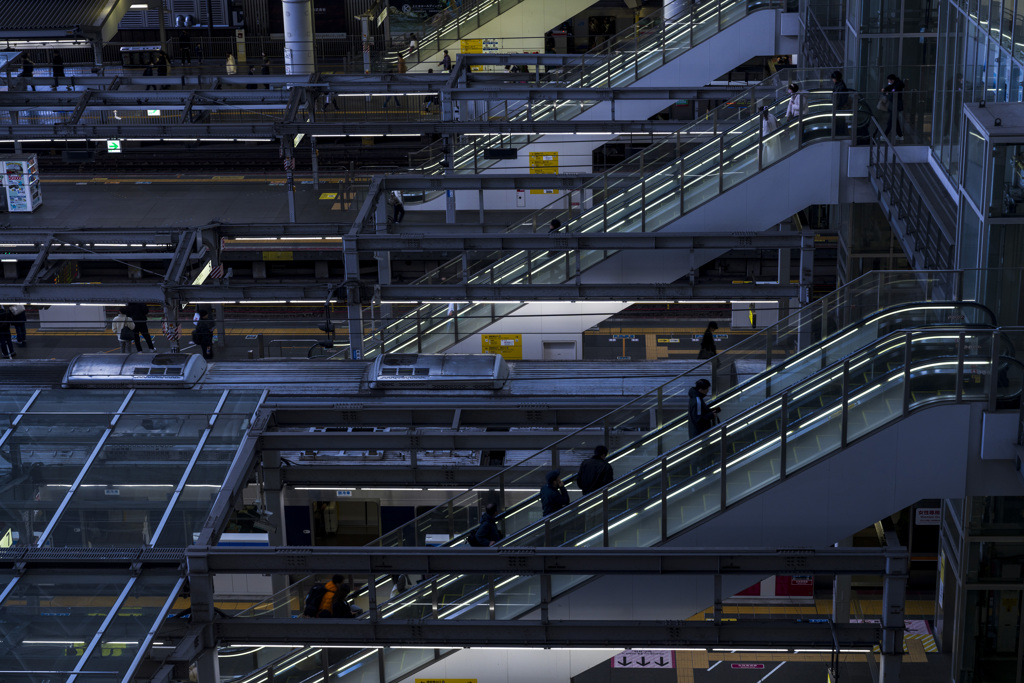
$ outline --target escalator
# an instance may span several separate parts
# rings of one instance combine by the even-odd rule
[[[776,53],[775,13],[759,11],[780,8],[776,0],[723,0],[719,2],[693,5],[684,19],[665,24],[662,11],[652,13],[599,46],[580,56],[578,62],[541,73],[515,76],[509,83],[544,88],[573,89],[641,87],[701,87],[756,56]],[[646,120],[671,104],[667,101],[625,99],[612,104],[606,100],[534,101],[502,101],[480,111],[468,102],[461,113],[463,119],[521,123],[576,119],[601,120],[617,119]],[[455,173],[476,173],[502,163],[488,157],[487,151],[493,148],[518,148],[522,156],[543,139],[542,135],[509,133],[476,138],[454,151],[452,166]],[[441,145],[427,148],[413,157],[423,173],[443,173]],[[757,87],[758,92],[784,84],[778,76]],[[605,142],[596,137],[587,147],[587,153]],[[430,193],[424,199],[438,198],[444,193]],[[742,95],[735,100],[743,102],[754,98]],[[584,143],[575,138],[574,150]],[[702,128],[710,128],[705,118]]]
[[[438,14],[417,34],[417,49],[407,48],[401,51],[408,66],[439,63],[444,50],[455,46],[462,40],[489,39],[499,41],[496,50],[503,53],[536,52],[540,47],[538,38],[593,5],[593,0],[552,3],[539,0],[458,0],[448,9]],[[688,49],[758,10],[782,8],[778,0],[721,0],[714,3],[688,5],[680,16],[669,23],[669,31],[657,41],[642,40],[659,31],[665,23],[661,11],[650,14],[591,51],[595,62],[605,62],[606,67],[616,66],[615,72],[625,71],[626,63],[611,61],[615,53],[628,48],[616,47],[624,34],[633,34],[632,47],[649,55],[657,48]],[[717,76],[745,60],[731,63],[712,77]],[[522,36],[536,36],[533,41]]]
[[[978,326],[891,332],[851,355],[853,345],[900,327],[962,319],[986,327],[992,315],[977,305],[934,304],[898,307],[835,333],[824,344],[815,344],[715,402],[729,418],[721,429],[688,442],[685,436],[685,419],[677,417],[619,452],[614,464],[621,470],[638,462],[636,452],[662,456],[652,459],[640,455],[640,465],[603,490],[540,522],[534,498],[508,511],[504,523],[509,536],[501,545],[646,546],[668,542],[700,522],[869,435],[872,431],[930,405],[987,399],[993,393],[1019,400],[1023,367],[1012,357],[1014,340]],[[529,612],[539,596],[536,577],[452,577],[436,577],[382,607],[381,618],[486,618],[491,591],[496,597],[496,619],[513,618]],[[419,543],[437,520],[427,516],[417,519],[414,534],[398,533],[387,544]],[[589,581],[589,577],[555,577],[556,595]],[[389,670],[408,672],[411,662],[399,663],[400,658],[421,656],[391,652]],[[485,482],[470,493],[475,498],[495,485]],[[463,519],[455,505],[446,524]],[[377,655],[364,652],[354,666]],[[274,598],[279,605],[295,598],[287,595]]]
[[[530,229],[556,216],[567,233],[596,234],[622,232],[681,232],[716,229],[767,229],[811,204],[837,202],[841,133],[853,118],[852,112],[833,109],[831,93],[815,92],[807,95],[807,114],[789,119],[766,137],[761,134],[760,116],[748,116],[719,136],[690,145],[670,136],[587,183],[579,193],[581,210],[541,210],[523,222]],[[575,252],[559,249],[553,239],[553,249],[477,255],[465,273],[462,259],[454,259],[415,281],[425,285],[465,281],[470,286],[573,283],[613,283],[622,279],[635,283],[673,282],[722,252],[696,249],[692,262],[682,262],[674,252],[594,250]],[[447,304],[425,304],[409,307],[364,340],[364,357],[384,352],[439,352],[455,348],[456,344],[486,331],[503,331],[495,325],[508,316],[529,317],[543,314],[541,303],[497,302],[465,305],[452,317]],[[615,303],[581,304],[578,317],[563,321],[560,333],[578,333],[612,314]],[[789,99],[774,100],[771,116],[783,117]],[[587,314],[589,307],[606,312],[599,318]],[[533,328],[528,319],[512,332]]]

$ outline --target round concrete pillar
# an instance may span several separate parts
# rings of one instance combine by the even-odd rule
[[[315,62],[314,39],[311,0],[282,0],[283,9],[285,40],[285,56],[286,74],[291,75],[311,74],[315,71]]]

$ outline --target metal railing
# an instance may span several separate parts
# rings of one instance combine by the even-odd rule
[[[1000,396],[1020,395],[1024,368],[1018,360],[1002,356],[1003,347],[1024,344],[1024,329],[981,330],[952,327],[941,329],[898,331],[812,375],[642,467],[570,507],[545,518],[500,542],[500,546],[643,547],[656,545],[823,460],[917,410],[943,404],[980,401],[994,407]],[[516,618],[535,609],[543,598],[559,596],[592,579],[588,576],[563,576],[542,589],[538,576],[507,576],[435,575],[382,606],[372,602],[368,619],[442,619],[479,620]],[[356,652],[330,669],[341,680],[394,680],[449,652],[429,652],[415,661],[374,661],[383,651],[372,649]],[[264,672],[256,672],[243,681],[266,680]],[[292,657],[309,657],[314,651],[306,650]]]
[[[705,137],[696,142],[671,135],[585,184],[579,192],[581,210],[544,208],[526,220],[527,230],[556,217],[566,232],[596,233],[657,231],[808,145],[819,142],[849,139],[865,129],[871,115],[856,108],[863,99],[856,93],[848,93],[853,109],[836,109],[831,92],[805,92],[806,113],[787,119],[765,135],[760,115],[746,117],[708,142]],[[471,264],[457,258],[418,279],[416,283],[426,284],[459,281],[472,285],[540,284],[570,282],[615,252],[611,251],[576,252],[547,250],[519,252],[513,255],[480,256]],[[408,315],[381,327],[377,334],[364,341],[364,352],[371,355],[383,352],[435,352],[443,350],[521,307],[517,303],[468,304],[454,317],[445,304],[417,305]],[[770,99],[769,115],[774,122],[784,116],[790,99]]]
[[[918,268],[929,269],[942,269],[952,267],[955,261],[955,239],[935,217],[935,210],[925,199],[925,193],[908,171],[896,152],[894,145],[882,132],[877,121],[873,121],[874,134],[870,135],[869,164],[871,182],[878,193],[880,201],[886,203],[891,207],[890,218],[895,227],[901,228],[911,242],[910,253],[920,253],[919,259],[912,258]]]

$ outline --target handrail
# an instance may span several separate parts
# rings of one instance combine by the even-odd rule
[[[768,135],[762,135],[759,115],[747,118],[723,134],[682,154],[678,138],[653,144],[638,155],[642,165],[654,166],[638,179],[622,173],[624,163],[586,183],[580,191],[581,207],[592,201],[593,205],[575,214],[571,208],[553,214],[563,220],[562,230],[572,232],[656,231],[808,145],[819,142],[846,139],[858,128],[847,124],[857,110],[836,110],[830,93],[805,93],[809,103],[806,114],[790,119]],[[437,352],[477,332],[521,305],[470,304],[456,320],[456,326],[449,327],[445,305],[421,304],[406,315],[380,327],[377,333],[364,341],[367,352]],[[561,282],[570,281],[614,252],[580,252],[575,262],[562,252],[524,252],[502,256],[475,273],[461,273],[461,280],[476,285]],[[462,269],[461,261],[454,260],[416,280],[422,284],[445,281]],[[784,113],[789,99],[774,102],[770,114],[777,117]],[[470,312],[483,314],[458,327],[458,319]],[[858,102],[858,94],[850,93],[850,101]]]
[[[940,404],[980,401],[994,403],[1002,389],[1019,392],[1021,387],[1001,386],[996,377],[1001,334],[1024,335],[1024,328],[980,330],[952,326],[940,329],[895,331],[853,355],[832,364],[785,391],[745,411],[694,440],[637,469],[604,489],[502,541],[500,545],[647,546],[660,544],[744,500],[922,408]],[[536,608],[536,600],[522,598],[541,593],[533,576],[470,577],[435,576],[370,612],[368,619],[483,618],[500,611],[502,619],[515,618]],[[593,578],[574,575],[547,589],[552,597],[562,595]],[[362,650],[333,669],[335,673],[349,670],[377,650]],[[386,681],[410,673],[384,670]],[[597,515],[583,515],[584,509],[601,511]],[[515,593],[514,604],[503,597]],[[413,663],[418,670],[427,661]]]
[[[578,65],[567,65],[549,73],[532,75],[541,87],[620,87],[629,84],[681,55],[754,11],[781,8],[780,0],[731,0],[725,3],[689,4],[686,18],[665,22],[662,9],[655,12],[580,56]],[[529,134],[509,134],[474,140],[474,145],[460,148],[454,155],[453,170],[476,173],[496,162],[480,158],[483,150],[492,147],[525,144],[538,136]],[[509,113],[507,103],[502,104],[498,115],[509,120],[544,120],[548,118],[572,118],[591,106],[583,103],[561,108],[565,115],[557,110],[557,103],[526,101]],[[419,157],[428,156],[420,171],[441,173],[444,169],[431,150],[435,144],[414,154]],[[730,13],[731,9],[741,5],[742,13]],[[489,118],[495,113],[487,110],[482,117]],[[599,68],[603,75],[594,75]],[[699,29],[713,29],[702,33]]]
[[[942,224],[935,219],[934,211],[924,200],[924,193],[917,181],[907,170],[905,165],[896,152],[894,145],[883,133],[877,119],[873,119],[871,125],[873,129],[870,139],[868,168],[872,174],[872,179],[881,200],[883,193],[888,193],[891,205],[898,210],[898,216],[891,216],[895,224],[904,223],[907,237],[912,240],[913,247],[907,250],[913,259],[914,252],[920,252],[923,262],[919,266],[927,269],[951,267],[955,260],[955,236],[948,233]],[[874,183],[876,178],[881,184]]]
[[[464,520],[454,517],[467,503],[476,507],[479,493],[489,492],[499,497],[506,526],[513,516],[529,525],[536,515],[536,494],[511,505],[506,490],[518,479],[540,481],[539,473],[551,467],[544,455],[585,430],[603,426],[628,424],[653,411],[663,416],[663,423],[619,449],[612,449],[608,461],[632,469],[659,456],[674,443],[685,443],[688,437],[670,435],[682,431],[686,423],[685,410],[673,398],[684,396],[692,380],[706,375],[716,358],[679,375],[663,385],[563,437],[544,449],[426,512],[368,545],[411,545],[405,541],[412,535],[412,545],[422,544],[420,528],[440,528],[448,530],[452,537],[448,544],[458,544],[473,527],[474,519],[467,515]],[[726,416],[744,408],[729,405],[731,399],[763,382],[764,390],[753,392],[752,401],[758,403],[793,382],[820,368],[828,358],[845,356],[878,335],[871,325],[919,326],[927,323],[933,310],[936,323],[943,324],[954,319],[994,326],[994,315],[985,307],[975,303],[923,302],[883,308],[873,317],[823,335],[821,341],[777,364],[771,363],[771,338],[778,338],[776,334],[759,333],[765,340],[767,370],[744,382],[718,389],[715,404],[723,407]],[[805,328],[804,335],[810,337],[818,320],[805,310],[791,328],[781,323],[774,328],[788,329],[782,336],[787,337],[798,326]],[[856,345],[834,349],[831,355],[825,351],[836,342],[843,340]],[[526,475],[517,471],[534,459],[542,460]],[[841,307],[846,310],[862,310],[851,300]],[[732,371],[720,374],[736,381],[740,373]],[[742,350],[737,356],[746,362],[749,358],[748,353]],[[823,317],[833,308],[822,305]],[[917,314],[908,321],[900,313]],[[860,327],[866,336],[857,336],[858,330],[850,327]],[[574,480],[573,474],[563,478],[568,484]],[[645,448],[645,444],[654,444],[655,450]],[[461,521],[467,522],[465,527],[454,526]],[[257,604],[247,612],[262,609]],[[748,338],[742,345],[753,347]]]

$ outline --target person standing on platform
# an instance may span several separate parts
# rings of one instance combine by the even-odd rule
[[[704,360],[712,358],[717,354],[717,350],[714,338],[714,333],[718,328],[717,322],[710,321],[704,333],[700,343],[700,350],[698,354],[698,360]]]
[[[235,75],[237,72],[237,68],[235,58],[233,54],[229,52],[226,57],[226,75]]]
[[[61,79],[65,78],[64,62],[60,52],[54,51],[51,58],[52,74],[54,80],[53,91],[58,90],[60,78]]]
[[[452,68],[452,60],[448,50],[443,50],[443,56],[441,62],[439,62],[439,66],[441,66],[443,71],[450,72]]]
[[[393,215],[392,219],[394,224],[400,224],[405,214],[404,205],[400,191],[396,190],[388,195],[388,202],[392,207],[393,211]]]
[[[129,353],[132,341],[137,339],[136,325],[129,316],[127,307],[119,307],[118,314],[112,321],[111,328],[118,340],[121,353]]]
[[[593,456],[583,461],[580,467],[577,479],[578,485],[585,496],[611,483],[614,479],[614,472],[612,466],[604,460],[608,453],[608,449],[602,444],[595,447]]]
[[[25,305],[21,304],[13,304],[7,308],[11,315],[14,332],[14,342],[17,346],[24,347],[27,345],[26,338],[26,324],[27,318]]]
[[[247,83],[245,87],[249,90],[253,90],[258,89],[258,84],[254,82],[250,82],[252,83]],[[256,74],[254,65],[250,65],[248,72],[248,75],[252,76]]]
[[[204,359],[211,360],[213,357],[212,347],[213,339],[213,327],[208,310],[199,310],[199,319],[192,333],[192,340],[201,351]]]
[[[127,313],[134,323],[134,342],[138,352],[142,351],[141,339],[145,339],[150,352],[155,352],[155,346],[150,332],[148,329],[148,305],[141,302],[131,302],[125,306]]]
[[[543,515],[549,515],[554,513],[570,504],[570,499],[566,488],[560,477],[560,470],[551,470],[546,476],[546,484],[541,488],[539,493],[542,506]]]
[[[268,56],[264,56],[260,72],[264,76],[269,76],[271,72],[270,59]],[[264,83],[264,89],[270,89],[270,83]]]
[[[11,330],[12,315],[7,307],[0,306],[0,354],[5,358],[10,359],[16,357],[12,343]]]
[[[711,385],[707,379],[699,379],[689,391],[688,428],[690,440],[714,425],[720,409],[709,407],[705,400]]]
[[[34,63],[27,54],[22,57],[21,63],[22,69],[17,78],[29,79],[33,77],[34,67]],[[26,83],[26,90],[30,89],[35,92],[35,86],[30,84]]]

